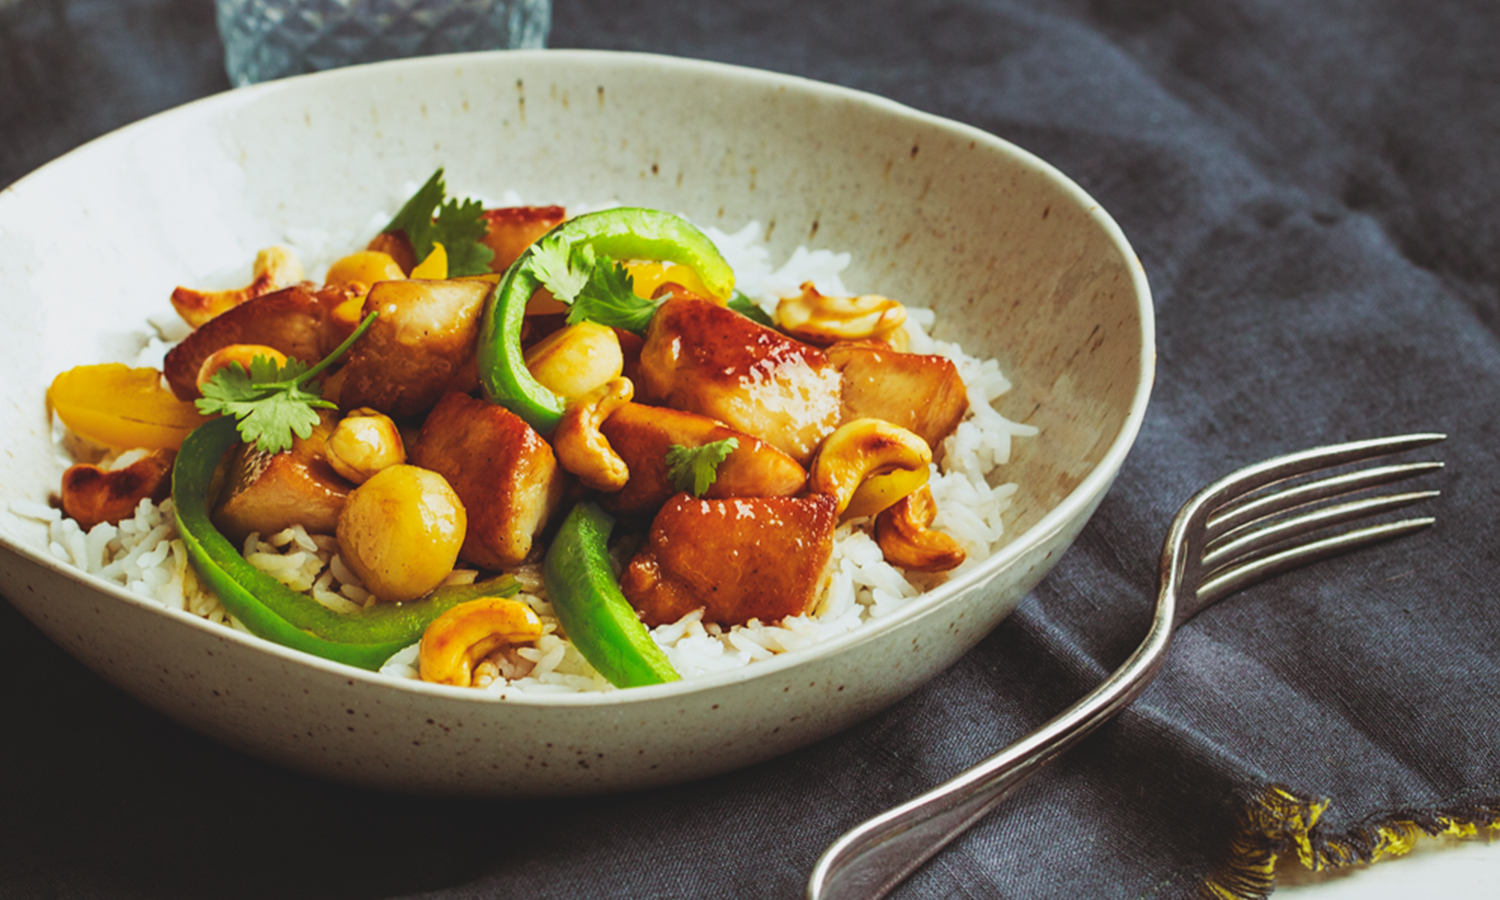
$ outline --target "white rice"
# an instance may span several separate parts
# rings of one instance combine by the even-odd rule
[[[141,501],[134,516],[115,525],[100,523],[85,534],[76,521],[65,517],[56,509],[35,503],[11,502],[10,511],[20,516],[48,523],[51,554],[60,560],[168,608],[181,610],[213,621],[237,626],[214,595],[203,588],[188,560],[186,549],[176,532],[171,498],[158,505],[147,499]]]
[[[927,334],[935,318],[931,310],[907,307],[911,352],[943,355],[954,361],[967,387],[970,413],[943,445],[940,466],[935,466],[929,483],[938,511],[933,527],[957,539],[969,555],[953,573],[908,575],[886,563],[864,520],[845,522],[836,531],[828,589],[812,613],[769,624],[756,621],[729,629],[702,622],[702,610],[652,630],[652,636],[684,678],[740,667],[847,632],[904,607],[931,587],[981,562],[1004,536],[1002,517],[1017,486],[989,483],[998,468],[1010,460],[1011,438],[1036,435],[1035,427],[1007,420],[992,404],[1010,388],[997,363],[968,356],[959,345],[936,340]],[[53,556],[159,604],[242,629],[198,579],[176,532],[170,498],[159,505],[143,499],[134,516],[115,526],[103,523],[86,532],[55,509],[34,503],[12,502],[11,513],[47,523]],[[496,692],[557,693],[613,689],[563,637],[536,566],[513,572],[522,588],[517,598],[533,606],[545,627],[535,646],[512,648],[483,662],[475,671],[477,685]],[[375,601],[337,555],[337,541],[329,535],[310,535],[300,525],[267,537],[251,534],[243,546],[245,558],[258,568],[332,609],[352,612]],[[779,267],[772,264],[757,222],[731,234],[705,228],[735,271],[738,289],[772,313],[779,297],[800,294],[800,285],[811,280],[823,294],[848,296],[840,276],[851,260],[849,254],[799,248]],[[182,335],[175,316],[162,315],[138,365],[158,365],[167,348]],[[380,671],[393,678],[417,679],[415,644],[395,655]],[[303,230],[289,236],[311,257],[323,256],[333,245],[325,233]],[[460,569],[451,581],[472,581],[477,573]]]

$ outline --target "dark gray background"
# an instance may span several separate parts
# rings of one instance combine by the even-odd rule
[[[1198,485],[1251,460],[1310,445],[1409,430],[1447,430],[1437,528],[1421,536],[1281,578],[1219,605],[1182,631],[1164,673],[1139,704],[1027,787],[908,884],[902,897],[1186,897],[1225,858],[1243,801],[1271,784],[1332,802],[1315,839],[1355,835],[1388,817],[1500,817],[1500,626],[1495,615],[1497,324],[1500,310],[1500,7],[1489,0],[1420,4],[1382,0],[789,2],[556,0],[552,45],[650,51],[746,64],[858,87],[992,131],[1052,161],[1111,210],[1141,256],[1156,295],[1160,357],[1156,392],[1141,438],[1099,514],[1053,575],[994,635],[928,688],[856,729],[779,760],[698,784],[620,797],[526,804],[397,798],[321,783],[274,769],[204,740],[116,693],[0,603],[0,889],[5,898],[796,897],[819,850],[851,824],[930,786],[1060,710],[1126,657],[1147,626],[1159,543],[1174,510]],[[23,0],[0,9],[0,186],[114,126],[228,87],[209,0]]]

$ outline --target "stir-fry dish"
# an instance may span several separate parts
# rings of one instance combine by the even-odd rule
[[[998,422],[1023,435],[988,405],[1005,386],[994,366],[931,348],[917,311],[885,296],[825,294],[810,280],[779,296],[746,296],[717,242],[676,214],[632,207],[570,215],[562,206],[485,207],[478,201],[449,199],[440,169],[364,248],[335,260],[317,282],[285,247],[260,252],[248,287],[221,292],[178,288],[169,300],[190,331],[165,354],[160,370],[115,363],[80,366],[56,376],[47,397],[80,460],[63,474],[53,552],[146,593],[176,592],[182,606],[294,649],[351,665],[458,686],[507,685],[554,671],[567,687],[651,685],[715,668],[684,662],[678,647],[755,660],[802,644],[815,629],[855,627],[890,597],[910,599],[995,542],[1006,491],[985,478],[1008,451],[972,437]]]

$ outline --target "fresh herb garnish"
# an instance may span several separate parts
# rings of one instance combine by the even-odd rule
[[[658,305],[657,301],[641,298],[634,293],[632,277],[624,266],[608,258],[600,258],[596,263],[591,277],[570,308],[567,321],[569,325],[586,320],[640,334],[646,331]]]
[[[632,277],[624,266],[609,257],[597,256],[592,247],[582,244],[570,246],[558,238],[543,238],[533,248],[527,263],[530,270],[555,298],[571,307],[566,322],[571,325],[586,320],[640,334],[645,332],[661,301],[638,297],[634,292]],[[775,327],[774,321],[756,303],[736,290],[727,303],[728,308],[766,327]]]
[[[372,325],[378,313],[372,311],[340,346],[311,368],[299,359],[289,358],[283,366],[266,356],[254,356],[248,372],[238,361],[220,369],[202,388],[203,397],[194,404],[205,415],[221,414],[235,416],[241,439],[265,453],[275,453],[291,448],[294,435],[306,440],[319,421],[318,408],[336,408],[336,404],[323,399],[318,388],[306,386],[347,351]]]
[[[689,492],[700,497],[716,482],[718,466],[738,447],[738,438],[731,437],[694,448],[674,444],[669,447],[665,457],[669,476],[676,490]]]
[[[531,271],[538,279],[560,302],[571,304],[586,285],[592,273],[594,262],[592,248],[587,245],[571,246],[558,238],[544,237],[533,245],[528,262]]]
[[[403,232],[411,243],[417,260],[425,260],[437,242],[443,244],[448,258],[449,277],[487,273],[494,254],[482,241],[489,228],[483,217],[483,204],[476,200],[447,200],[443,169],[439,168],[433,175],[406,203],[386,227],[384,233]]]
[[[731,310],[739,313],[761,325],[774,328],[775,324],[772,318],[757,304],[741,292],[735,290],[726,306]]]
[[[627,269],[612,258],[596,255],[592,247],[586,244],[568,245],[561,240],[543,238],[534,248],[528,263],[533,274],[558,300],[570,306],[567,323],[571,325],[585,320],[638,333],[646,330],[657,307],[657,301],[639,297],[634,293],[633,280]]]

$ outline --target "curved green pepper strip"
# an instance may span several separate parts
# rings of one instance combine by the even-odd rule
[[[606,543],[615,520],[592,502],[583,502],[573,507],[545,555],[544,576],[549,598],[569,640],[610,683],[618,687],[631,687],[675,681],[681,679],[623,594],[613,574]]]
[[[418,641],[427,625],[446,610],[471,597],[472,589],[441,589],[421,599],[406,603],[381,603],[352,614],[333,611],[305,594],[297,593],[250,564],[214,526],[209,515],[207,493],[213,474],[225,452],[240,440],[233,417],[224,416],[197,427],[182,444],[174,463],[172,493],[178,530],[196,571],[227,609],[253,633],[268,640],[328,659],[367,669],[378,670],[394,653]],[[495,595],[501,591],[488,590],[485,595]]]
[[[581,215],[560,224],[544,238],[571,247],[586,243],[599,255],[622,261],[636,259],[670,262],[691,267],[714,299],[725,301],[733,294],[734,273],[710,239],[690,223],[674,214],[641,208],[618,208]],[[478,346],[478,362],[485,398],[511,410],[544,436],[553,430],[565,409],[565,401],[537,382],[525,365],[520,342],[526,307],[532,295],[542,286],[530,263],[538,240],[511,265],[486,303]]]

